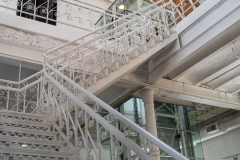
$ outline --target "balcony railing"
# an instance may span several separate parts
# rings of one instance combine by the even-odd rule
[[[65,25],[81,29],[90,32],[99,27],[94,24],[99,20],[100,17],[104,17],[104,24],[108,24],[110,20],[115,20],[123,16],[123,15],[110,10],[106,10],[99,7],[96,7],[86,3],[76,0],[0,0],[0,11],[5,13],[15,15],[26,18],[49,24],[58,26]]]
[[[17,82],[5,80],[0,79],[0,110],[12,111],[24,113],[35,113],[40,110],[38,110],[40,94],[42,78],[42,72],[39,72],[19,82]]]

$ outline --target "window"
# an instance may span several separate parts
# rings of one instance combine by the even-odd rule
[[[56,22],[51,20],[56,20],[57,16],[57,0],[19,0],[19,4],[17,6],[17,15],[23,17],[31,19],[45,23],[51,24],[52,25],[56,25]]]

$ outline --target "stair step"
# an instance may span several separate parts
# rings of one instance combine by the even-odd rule
[[[0,115],[0,122],[2,122],[12,124],[17,124],[21,125],[34,126],[39,127],[48,128],[53,124],[41,122],[36,122],[25,120],[18,119],[6,118],[6,115],[5,117],[1,117]]]
[[[60,152],[62,150],[62,146],[49,145],[35,144],[28,143],[26,142],[27,143],[23,142],[14,142],[8,141],[4,140],[6,141],[0,141],[0,146],[3,147],[10,147],[17,148],[26,149],[24,150],[29,149],[33,149],[47,151],[53,151]]]
[[[26,156],[43,157],[54,157],[65,158],[69,158],[72,154],[73,156],[73,153],[67,152],[60,152],[44,150],[34,149],[28,149],[13,147],[1,147],[0,152],[2,154],[7,154],[5,153],[9,154],[20,155]]]
[[[58,132],[48,131],[37,129],[33,128],[35,129],[28,128],[24,128],[11,126],[6,126],[0,125],[0,131],[11,131],[23,133],[26,133],[33,134],[31,133],[35,134],[48,135],[54,135],[54,136],[58,134]]]
[[[0,135],[6,135],[14,137],[14,136],[17,137],[24,137],[40,139],[47,139],[51,140],[55,139],[55,138],[58,133],[59,132],[46,131],[30,129],[21,128],[5,126],[0,126]]]
[[[49,123],[44,123],[34,122],[30,122],[22,120],[17,120],[4,118],[0,118],[0,126],[7,126],[11,127],[26,128],[39,130],[43,130],[46,131],[50,129],[51,124]]]
[[[5,116],[10,116],[18,118],[21,118],[28,119],[28,121],[43,122],[45,118],[45,116],[41,115],[33,114],[18,112],[14,111],[0,110],[0,117]]]
[[[0,135],[0,142],[6,141],[11,142],[16,142],[30,144],[46,145],[55,146],[62,146],[67,142],[62,141],[48,140],[40,139],[36,139],[21,137],[13,137],[4,135]]]

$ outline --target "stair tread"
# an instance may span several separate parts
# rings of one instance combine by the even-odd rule
[[[0,135],[0,141],[4,141],[19,142],[25,143],[40,144],[56,145],[60,146],[58,145],[62,145],[66,143],[67,142],[61,141],[50,140],[38,139],[29,138],[21,137],[13,137],[4,135]]]
[[[25,125],[37,126],[44,127],[49,127],[53,124],[49,123],[41,122],[36,122],[24,120],[15,119],[7,118],[0,117],[0,122],[11,123],[13,123]]]
[[[48,131],[39,130],[31,129],[22,128],[7,126],[0,126],[0,131],[16,132],[23,133],[33,134],[46,135],[51,135],[53,136],[58,134],[58,132]]]
[[[14,150],[14,154],[28,155],[39,156],[48,156],[65,157],[69,157],[74,154],[69,152],[65,152],[51,151],[47,150],[33,149],[12,147],[1,147],[0,149],[0,153],[13,153]]]
[[[18,112],[14,111],[0,110],[0,114],[9,115],[13,116],[17,116],[27,118],[31,118],[44,120],[45,116],[41,115],[26,113]]]

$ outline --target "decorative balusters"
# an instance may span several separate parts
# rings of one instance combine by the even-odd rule
[[[94,7],[86,3],[80,1],[68,0],[45,0],[41,1],[35,0],[0,0],[0,11],[11,14],[38,21],[49,24],[58,26],[65,25],[81,29],[90,32],[100,27],[94,24],[102,17],[104,17],[104,24],[110,23],[112,20],[116,20],[123,16],[123,15],[112,11]]]
[[[53,122],[57,122],[54,125],[58,132],[62,133],[61,136],[67,141],[69,145],[80,158],[81,159],[90,159],[93,157],[99,157],[99,159],[106,159],[110,156],[112,160],[122,156],[123,152],[126,150],[130,159],[154,159],[150,155],[153,144],[164,150],[167,153],[178,159],[186,159],[185,157],[173,149],[166,148],[166,144],[155,138],[152,141],[150,134],[129,120],[86,90],[81,87],[60,72],[46,63],[46,69],[48,72],[44,71],[45,79],[43,94],[42,100],[46,102],[43,106],[43,112],[49,116]],[[133,133],[138,133],[144,143],[137,144],[128,137]],[[109,139],[111,146],[110,155],[107,154],[108,152],[104,151],[103,142]],[[123,123],[127,125],[123,131],[119,130],[117,123]],[[79,151],[86,153],[79,156]]]
[[[129,15],[132,19],[127,21],[125,17],[105,26],[98,30],[73,41],[73,42],[66,44],[59,48],[47,53],[47,55],[54,54],[58,55],[51,59],[50,58],[49,63],[64,74],[85,88],[87,88],[96,83],[103,78],[116,71],[134,59],[139,57],[141,54],[154,46],[165,38],[170,36],[173,29],[168,27],[173,24],[168,24],[166,20],[163,17],[165,10],[164,6],[158,7],[158,2],[141,10]],[[64,52],[58,52],[67,47],[76,41],[80,42],[80,44]],[[107,30],[111,26],[113,26],[111,30]],[[143,14],[140,16],[135,16],[141,13]],[[121,25],[117,24],[121,21]]]
[[[20,112],[27,113],[36,113],[38,110],[40,94],[40,90],[42,78],[42,72],[39,72],[19,82],[15,82],[3,80],[0,80],[0,109],[5,110]]]
[[[81,101],[75,101],[68,93],[73,94],[66,91],[70,90],[74,87],[56,74],[54,82],[47,78],[47,84],[44,91],[45,95],[44,99],[47,100],[49,105],[42,110],[51,117],[55,117],[55,119],[59,121],[56,124],[61,131],[65,131],[65,137],[73,142],[73,148],[77,153],[81,150],[85,152],[85,156],[79,155],[82,159],[90,159],[94,157],[99,157],[99,159],[110,159],[108,154],[104,150],[102,143],[104,140],[111,139],[113,147],[111,152],[112,158],[117,159],[123,152],[125,148],[129,149],[118,137],[115,133],[121,134],[121,137],[128,137],[113,125],[114,121],[119,121],[113,118],[113,116],[107,120],[102,117],[103,109],[100,105],[96,103],[88,106],[87,103],[90,97],[85,96],[85,104]],[[125,143],[132,140],[127,138],[125,139]],[[109,126],[116,131],[112,132],[109,128]],[[59,83],[62,87],[56,85],[55,83]],[[66,90],[63,89],[64,86],[68,86]],[[151,159],[147,154],[146,156]],[[53,112],[55,109],[56,113]],[[141,149],[140,147],[137,149]],[[134,148],[132,151],[134,152]]]
[[[99,160],[104,159],[114,160],[124,156],[127,159],[153,159],[151,154],[153,146],[156,146],[176,159],[183,160],[188,159],[164,143],[150,134],[105,103],[84,89],[89,87],[134,60],[165,39],[172,35],[175,26],[178,22],[178,17],[184,18],[185,14],[177,10],[184,9],[183,6],[174,6],[170,9],[167,9],[172,2],[164,3],[164,1],[160,1],[122,18],[116,17],[115,21],[108,24],[103,27],[63,45],[49,52],[44,55],[45,59],[43,72],[40,72],[20,82],[15,82],[0,80],[0,106],[2,110],[15,111],[25,113],[33,113],[46,115],[53,125],[52,130],[57,130],[60,136],[58,139],[65,141],[75,154],[74,156],[79,159],[94,159],[95,157]],[[69,20],[73,21],[72,8],[76,7],[76,3],[62,1],[58,2],[57,7],[59,8],[60,2],[68,5],[67,11],[62,13],[58,10],[46,8],[49,0],[39,5],[33,4],[32,1],[25,1],[23,0],[18,3],[19,7],[18,11],[20,15],[26,14],[34,19],[41,18],[46,20],[46,22],[55,22],[50,13],[54,13],[57,18],[57,22],[65,16]],[[24,125],[26,129],[36,130],[32,133],[20,133],[16,131],[0,131],[0,135],[6,135],[14,137],[21,137],[41,139],[56,140],[56,136],[35,133],[35,131],[46,132],[47,128]],[[47,146],[35,145],[34,148],[49,149],[60,149],[59,146]],[[20,157],[24,159],[24,155],[8,155],[0,154],[0,156],[10,159]],[[134,134],[139,135],[141,143],[136,143],[129,138]],[[10,126],[13,128],[17,128],[22,125],[10,123],[1,123],[0,126]],[[110,150],[105,149],[103,142],[108,140],[110,144]],[[77,12],[85,13],[90,8],[82,7]],[[121,131],[118,127],[119,122],[125,124],[125,128]],[[5,140],[1,145],[13,145]],[[96,10],[89,10],[89,15],[93,15]],[[201,1],[190,3],[192,7]],[[41,157],[31,157],[32,159],[37,160],[41,159]],[[88,21],[90,26],[94,27],[92,21]],[[84,19],[77,17],[82,24]],[[49,160],[53,157],[45,157],[45,160]],[[105,12],[108,16],[112,16],[109,12]],[[49,55],[54,57],[48,60]],[[5,9],[10,9],[6,4]],[[15,146],[22,145],[16,143]],[[44,18],[44,14],[48,15]]]

